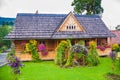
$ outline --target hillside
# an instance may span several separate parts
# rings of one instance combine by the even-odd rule
[[[12,18],[0,17],[0,25],[5,24],[13,26],[15,21],[15,18]]]

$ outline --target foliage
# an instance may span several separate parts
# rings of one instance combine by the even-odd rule
[[[67,61],[65,65],[65,67],[72,66],[74,62],[74,58],[77,57],[79,61],[83,56],[85,58],[87,55],[88,51],[86,47],[84,45],[84,41],[82,41],[82,40],[78,42],[79,43],[72,46],[70,40],[67,40],[70,46],[69,54],[68,57]],[[77,61],[77,63],[78,63],[78,62]]]
[[[18,77],[20,73],[20,69],[22,66],[22,64],[20,60],[15,56],[15,51],[13,47],[11,51],[7,56],[8,64],[10,66],[12,75],[13,75],[12,78],[12,80],[18,80]]]
[[[111,59],[114,61],[116,58],[116,51],[111,51],[110,54]]]
[[[77,43],[84,46],[85,46],[85,41],[83,40],[81,40]]]
[[[120,46],[117,44],[113,44],[112,46],[112,50],[114,50],[118,52],[119,50],[120,52]]]
[[[6,52],[4,51],[8,49],[9,48],[5,45],[1,47],[1,52]]]
[[[30,53],[32,53],[32,57],[33,61],[38,61],[39,60],[39,56],[37,48],[37,41],[35,40],[29,40],[29,43],[26,44],[26,51]]]
[[[112,60],[112,69],[115,71],[119,71],[120,73],[120,56],[118,56],[119,53],[115,51],[111,51],[110,54],[110,56]]]
[[[7,47],[6,46],[2,46],[0,49],[0,53],[3,53],[6,49],[7,51]]]
[[[88,51],[87,50],[83,45],[75,44],[76,45],[72,46],[72,52],[77,53],[77,54],[81,53],[85,55],[86,55]]]
[[[87,60],[88,60],[88,64],[92,66],[96,66],[100,63],[98,54],[96,48],[96,43],[94,41],[90,41],[89,46],[90,44],[89,48],[90,47]]]
[[[74,10],[77,14],[81,13],[81,14],[85,12],[85,10],[87,15],[94,14],[99,14],[103,13],[103,8],[101,6],[101,0],[74,0],[71,5],[74,6]]]
[[[48,53],[44,44],[42,43],[38,45],[38,51],[41,51],[41,54],[44,56],[46,56]]]
[[[112,50],[117,50],[119,46],[118,44],[113,44],[112,46]]]
[[[11,44],[11,41],[9,40],[4,40],[4,37],[12,30],[10,26],[9,28],[7,25],[2,25],[0,28],[0,48],[5,45],[6,46],[9,48]]]
[[[75,57],[78,64],[81,64],[82,62],[82,65],[86,63],[86,58],[88,53],[88,49],[84,46],[79,44],[74,44],[76,45],[72,46],[72,50],[70,50],[74,53],[74,57]],[[84,63],[83,64],[83,62],[84,62]]]
[[[66,62],[65,67],[72,66],[73,62],[73,60],[74,56],[72,51],[71,50],[72,45],[70,40],[69,39],[67,40],[69,48],[68,51],[69,51],[68,54],[68,58]]]
[[[68,42],[63,40],[63,41],[60,42],[56,49],[56,54],[55,63],[61,66],[62,66],[65,61],[65,54],[68,47]]]

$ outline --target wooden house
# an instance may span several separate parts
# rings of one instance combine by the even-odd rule
[[[72,45],[76,43],[80,40],[84,40],[86,45],[87,45],[88,42],[92,40],[96,41],[97,45],[103,45],[101,44],[106,43],[110,44],[110,41],[108,41],[108,36],[110,39],[113,35],[114,36],[109,30],[101,19],[100,16],[96,15],[80,15],[74,14],[71,12],[68,14],[40,14],[22,13],[18,13],[16,18],[15,25],[13,29],[13,30],[4,38],[12,40],[13,44],[14,42],[16,53],[16,55],[22,59],[20,60],[29,60],[31,55],[21,54],[22,50],[23,52],[21,44],[23,41],[27,41],[31,39],[35,39],[36,40],[40,43],[44,43],[48,51],[48,56],[42,56],[41,54],[41,59],[54,59],[55,57],[55,49],[60,41],[62,40],[71,39]]]

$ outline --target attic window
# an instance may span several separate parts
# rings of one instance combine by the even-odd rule
[[[66,30],[75,30],[76,28],[76,26],[74,25],[68,25],[67,27],[66,25]]]

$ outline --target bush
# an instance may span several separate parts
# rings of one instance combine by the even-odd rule
[[[112,46],[112,50],[117,51],[119,50],[119,45],[117,44],[113,44]]]
[[[61,41],[57,47],[56,50],[56,54],[55,63],[61,66],[64,66],[62,65],[66,62],[65,55],[66,51],[69,46],[68,47],[68,42],[66,41]]]
[[[68,51],[68,58],[66,62],[65,67],[72,66],[73,65],[73,61],[74,55],[71,50],[72,45],[70,40],[68,38],[67,43],[68,41],[68,47],[69,45],[68,49],[69,53]]]
[[[96,48],[96,43],[94,41],[90,41],[89,45],[90,44],[89,48],[90,46],[88,55],[87,60],[89,65],[92,66],[96,66],[100,63],[98,54]]]
[[[112,60],[112,69],[115,71],[119,71],[120,73],[120,57],[116,56],[118,55],[118,52],[114,51],[111,51],[110,53],[110,57]]]
[[[22,64],[20,60],[15,56],[15,51],[13,47],[11,50],[11,51],[7,56],[8,64],[10,67],[11,68],[12,80],[19,80],[20,69],[22,66]]]
[[[39,55],[37,47],[37,41],[35,40],[29,40],[29,43],[26,44],[26,52],[28,52],[32,54],[32,60],[34,61],[38,61],[39,59]]]
[[[3,47],[1,48],[4,53],[8,48],[8,47],[4,45],[5,46],[1,46]]]

